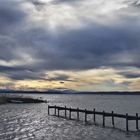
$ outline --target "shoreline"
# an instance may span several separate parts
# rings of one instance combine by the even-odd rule
[[[14,103],[18,104],[17,103],[19,104],[28,103],[47,103],[47,101],[40,98],[41,99],[37,99],[30,97],[15,95],[11,95],[3,94],[1,95],[0,96],[0,106],[1,104]]]

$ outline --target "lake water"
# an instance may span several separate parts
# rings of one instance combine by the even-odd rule
[[[135,131],[135,121],[130,121],[129,126],[130,132],[125,132],[125,119],[115,119],[115,128],[112,128],[111,123],[111,118],[107,118],[106,123],[107,127],[103,128],[102,125],[102,117],[100,116],[97,117],[97,125],[92,124],[93,120],[92,115],[87,116],[90,124],[84,123],[84,114],[80,114],[80,121],[72,120],[65,119],[60,117],[60,118],[53,116],[48,116],[47,111],[47,105],[57,105],[77,108],[77,107],[85,109],[91,109],[96,108],[96,110],[101,111],[105,110],[106,111],[111,112],[112,110],[117,113],[123,113],[123,114],[127,113],[134,116],[136,112],[140,114],[140,96],[124,95],[92,95],[54,95],[56,94],[50,95],[33,95],[23,95],[26,96],[32,96],[35,98],[43,97],[41,98],[46,99],[50,102],[47,104],[46,103],[36,104],[8,104],[0,106],[0,140],[140,140],[140,131]],[[76,114],[72,113],[72,117],[76,119]],[[65,114],[62,111],[61,115]],[[53,110],[51,113],[53,114]]]

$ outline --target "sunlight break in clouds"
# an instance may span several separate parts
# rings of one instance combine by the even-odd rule
[[[140,0],[81,0],[5,0],[1,0],[0,3],[0,80],[0,89],[26,89],[30,90],[34,89],[38,90],[57,89],[67,89],[95,91],[104,90],[106,91],[113,90],[139,90],[140,78],[140,29]]]
[[[48,0],[50,1],[45,0],[41,1],[37,0],[31,0],[31,3],[27,2],[23,3],[23,8],[27,10],[30,19],[36,22],[42,26],[50,26],[48,27],[52,29],[50,30],[56,29],[60,27],[65,27],[65,29],[82,28],[89,25],[87,24],[93,23],[104,24],[110,26],[111,26],[117,22],[121,22],[121,18],[125,18],[125,16],[129,16],[129,15],[136,10],[133,10],[133,8],[131,12],[131,5],[133,2],[126,0],[116,0],[118,1],[110,0],[107,1],[103,0],[94,1],[90,0],[77,0],[73,1],[65,0]],[[130,8],[129,12],[127,9],[129,9]]]

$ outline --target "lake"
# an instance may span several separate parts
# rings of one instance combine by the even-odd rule
[[[55,105],[71,107],[77,108],[78,107],[84,109],[91,109],[95,108],[99,111],[105,111],[109,112],[113,111],[117,113],[121,113],[123,114],[127,113],[131,115],[135,115],[136,113],[140,113],[140,96],[136,95],[75,95],[71,94],[67,95],[63,94],[58,95],[54,94],[50,94],[46,95],[42,94],[31,94],[23,96],[28,96],[36,98],[42,97],[50,102],[48,104],[44,103],[38,104],[6,104],[0,106],[0,140],[140,140],[140,132],[135,131],[135,121],[130,121],[129,126],[130,132],[125,132],[125,119],[115,119],[115,128],[112,128],[111,123],[111,118],[106,118],[106,126],[108,127],[102,128],[102,117],[97,115],[97,124],[94,126],[93,121],[92,115],[87,116],[90,124],[84,123],[84,114],[80,114],[80,121],[72,120],[65,119],[61,117],[59,118],[52,115],[47,115],[47,105]],[[72,118],[76,118],[76,114],[72,113]],[[65,114],[62,111],[61,115]],[[53,114],[53,110],[51,113]]]

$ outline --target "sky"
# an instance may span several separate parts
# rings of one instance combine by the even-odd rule
[[[140,0],[0,0],[0,89],[29,90],[41,90],[41,91],[54,89],[59,90],[95,91],[140,91]]]

